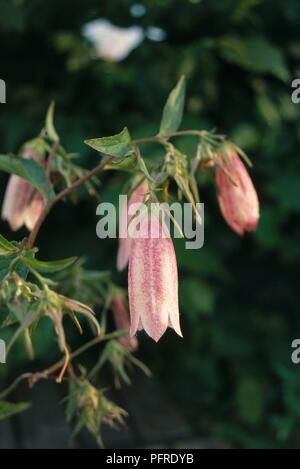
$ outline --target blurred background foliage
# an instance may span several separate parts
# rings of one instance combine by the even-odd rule
[[[261,220],[257,232],[242,239],[233,234],[219,215],[212,176],[199,173],[200,196],[205,203],[205,246],[199,251],[186,251],[182,241],[176,242],[180,279],[180,298],[184,341],[170,332],[156,345],[141,333],[139,355],[166,384],[180,408],[189,415],[196,431],[223,437],[231,445],[245,447],[299,447],[300,395],[300,368],[291,363],[291,341],[300,335],[298,280],[300,256],[300,175],[299,170],[300,106],[291,102],[291,80],[300,76],[300,4],[298,0],[100,0],[78,1],[0,0],[1,78],[7,82],[7,104],[0,106],[0,130],[1,152],[17,151],[19,145],[39,132],[49,102],[54,99],[57,105],[56,126],[68,151],[81,153],[81,164],[92,167],[98,156],[83,145],[83,139],[113,134],[127,125],[135,137],[156,134],[164,101],[181,74],[185,74],[188,81],[186,110],[182,128],[216,128],[219,133],[225,133],[251,156],[254,166],[251,172],[261,200]],[[78,254],[87,256],[87,266],[101,270],[112,270],[116,281],[126,286],[126,274],[116,275],[115,268],[117,241],[111,240],[99,241],[95,234],[97,201],[82,197],[75,207],[61,205],[55,208],[38,238],[42,259]],[[93,45],[83,34],[83,25],[101,17],[120,27],[140,26],[144,36],[140,44],[122,61],[110,61],[97,57]],[[101,201],[116,201],[127,178],[126,174],[108,172],[101,176]],[[36,346],[40,363],[55,356],[57,347],[51,334],[45,325],[37,335]],[[25,370],[24,351],[20,345],[11,361],[10,371]],[[190,156],[194,148],[193,141],[185,139],[177,142]],[[145,156],[152,158],[156,148],[145,147]],[[1,223],[1,233],[12,239],[7,226]],[[7,177],[1,173],[2,198]],[[18,239],[26,234],[20,231]]]

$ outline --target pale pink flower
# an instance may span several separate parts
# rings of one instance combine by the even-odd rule
[[[254,187],[251,179],[243,163],[237,155],[233,153],[228,160],[222,162],[222,167],[218,167],[216,171],[216,183],[218,191],[218,199],[220,208],[224,218],[228,224],[237,234],[242,235],[246,232],[255,230],[259,219],[259,203],[256,191]]]
[[[129,216],[130,208],[135,204],[136,212],[144,200],[145,194],[148,190],[148,184],[146,180],[136,188],[128,199],[127,210],[124,208],[121,214],[120,227],[119,247],[118,251],[117,262],[117,268],[120,272],[125,269],[128,263],[129,256],[131,247],[131,239],[128,233],[128,226],[130,221],[134,215],[132,212]]]
[[[24,218],[24,223],[28,230],[31,231],[34,227],[37,221],[45,206],[44,199],[41,193],[37,191],[35,191],[35,192],[32,199],[27,207],[25,211]]]
[[[12,230],[16,231],[25,225],[30,232],[44,207],[44,200],[41,194],[27,181],[13,174],[9,179],[4,198],[1,217],[8,222]],[[34,150],[29,149],[24,151],[22,157],[29,159],[39,160]]]
[[[144,237],[140,236],[132,239],[131,250],[129,260],[128,285],[131,324],[130,335],[134,336],[138,330],[144,329],[150,337],[152,337],[157,342],[165,332],[168,327],[173,328],[178,335],[182,336],[179,318],[178,291],[178,277],[176,257],[172,240],[169,233],[165,236],[164,230],[157,217],[152,213],[150,217],[146,217],[142,220],[140,232],[149,232],[150,236]]]
[[[138,343],[136,337],[130,337],[129,334],[130,324],[129,313],[125,299],[122,295],[117,295],[112,301],[111,307],[113,314],[115,323],[118,330],[128,331],[128,335],[120,337],[118,340],[123,346],[131,352],[135,352],[138,347]]]

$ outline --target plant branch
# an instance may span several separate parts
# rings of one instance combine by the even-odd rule
[[[25,373],[21,375],[6,389],[0,394],[0,398],[1,400],[8,396],[21,382],[28,379],[32,386],[41,379],[47,379],[51,375],[60,369],[65,363],[65,357],[64,357],[52,365],[48,368],[40,372],[32,373]],[[68,358],[69,363],[76,358],[98,344],[105,341],[114,339],[119,337],[125,334],[124,332],[116,331],[105,335],[101,335],[97,337],[86,343],[70,354]]]
[[[49,200],[37,221],[28,239],[28,247],[31,248],[34,246],[37,236],[43,223],[54,205],[67,195],[82,185],[99,172],[102,171],[106,164],[114,158],[112,156],[108,156],[102,160],[102,162],[93,169],[77,180],[50,200]],[[160,135],[133,140],[133,142],[138,160],[142,158],[138,146],[141,144],[154,142],[161,143],[170,138],[180,136],[196,136],[206,138],[210,134],[206,131],[192,130],[181,130],[183,131],[172,132]],[[51,163],[54,154],[57,148],[58,143],[54,143],[49,154],[46,171],[46,184],[49,184],[50,177]],[[223,136],[215,136],[219,138]]]
[[[29,379],[32,375],[32,373],[24,373],[16,378],[11,385],[7,388],[1,393],[0,394],[0,400],[4,399],[7,396],[20,384],[23,380]]]
[[[146,143],[156,142],[160,143],[167,139],[174,137],[181,136],[193,136],[204,137],[207,133],[206,131],[190,130],[181,130],[183,131],[172,132],[161,135],[157,135],[149,137],[134,140],[134,144],[138,145]]]
[[[28,247],[31,248],[34,246],[36,238],[44,221],[54,205],[70,193],[76,189],[80,187],[91,178],[98,173],[102,171],[105,166],[112,158],[111,156],[107,156],[106,158],[102,160],[100,164],[93,169],[77,180],[71,185],[59,193],[53,198],[49,200],[40,216],[37,221],[28,239]]]

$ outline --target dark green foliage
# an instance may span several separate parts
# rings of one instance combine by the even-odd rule
[[[127,125],[133,137],[155,135],[166,97],[181,75],[185,75],[188,83],[187,101],[182,128],[217,128],[218,132],[225,133],[249,154],[254,164],[251,172],[261,200],[261,219],[257,232],[240,240],[226,225],[219,213],[214,189],[208,174],[198,176],[201,201],[205,202],[205,246],[199,251],[186,251],[181,240],[176,243],[181,283],[180,288],[184,341],[170,334],[156,346],[146,338],[141,347],[141,353],[152,370],[166,380],[179,404],[191,413],[196,428],[222,436],[232,444],[244,447],[299,447],[300,391],[300,367],[291,363],[291,341],[300,336],[300,304],[298,291],[300,254],[300,171],[299,145],[300,141],[300,106],[291,102],[291,79],[299,77],[300,39],[299,33],[300,5],[299,0],[143,0],[147,13],[140,18],[131,17],[129,0],[76,1],[0,0],[1,78],[7,82],[7,104],[1,105],[0,124],[0,153],[17,152],[19,145],[37,134],[50,101],[56,100],[56,128],[69,152],[81,152],[81,164],[91,167],[98,161],[98,154],[84,145],[83,140],[117,133]],[[114,270],[117,244],[114,240],[99,241],[95,236],[96,202],[84,199],[74,208],[58,207],[48,220],[40,238],[41,258],[57,259],[85,253],[91,268],[98,270]],[[112,63],[92,58],[91,45],[80,35],[83,24],[98,17],[107,18],[118,26],[158,26],[166,32],[166,39],[159,43],[147,39],[122,62]],[[101,200],[115,203],[127,176],[107,171],[102,177]],[[192,141],[178,140],[179,148],[190,157],[195,150]],[[144,159],[159,157],[159,148],[147,146]],[[1,224],[1,232],[8,234],[8,228]],[[0,174],[3,190],[6,177]],[[126,284],[126,276],[117,279]]]

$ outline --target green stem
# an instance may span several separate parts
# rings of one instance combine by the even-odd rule
[[[0,401],[6,397],[23,381],[27,379],[33,381],[31,382],[35,384],[39,379],[46,379],[52,374],[59,370],[64,364],[65,358],[63,358],[48,368],[40,372],[34,373],[25,373],[21,375],[6,389],[0,394]],[[85,344],[70,354],[69,360],[71,361],[87,351],[88,350],[102,342],[120,337],[121,333],[120,331],[115,331],[104,336],[102,335],[95,338]]]
[[[32,375],[32,373],[25,373],[16,378],[10,386],[1,393],[0,394],[0,400],[1,400],[8,396],[23,380],[29,379]]]
[[[28,242],[28,247],[31,248],[34,246],[36,238],[44,221],[54,205],[74,190],[80,187],[85,183],[92,177],[102,170],[109,161],[113,158],[109,156],[102,160],[100,164],[73,183],[73,184],[62,191],[53,198],[47,204],[36,223],[29,237]]]
[[[156,142],[161,143],[166,140],[170,138],[181,136],[193,136],[204,137],[207,133],[206,131],[192,130],[182,130],[184,131],[171,132],[166,134],[153,136],[134,140],[134,144],[138,145],[146,143],[151,143]]]

